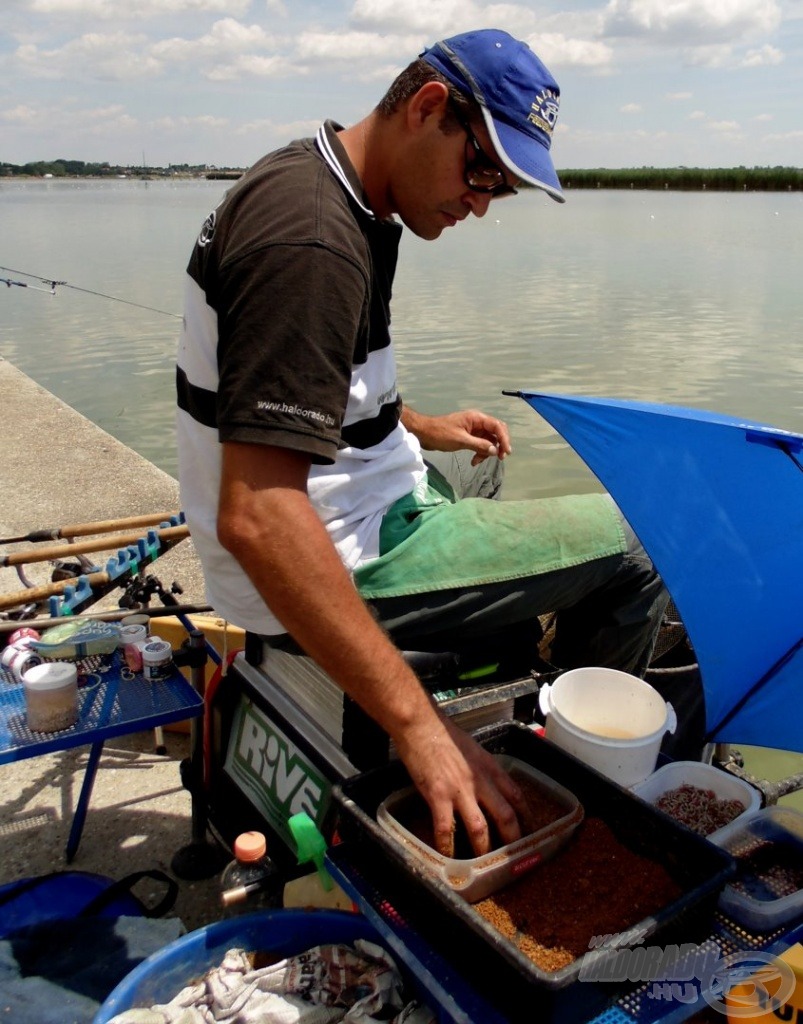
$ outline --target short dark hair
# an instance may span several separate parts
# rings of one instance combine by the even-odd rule
[[[460,129],[459,117],[469,122],[481,118],[478,103],[457,88],[440,72],[425,61],[419,58],[410,63],[394,80],[377,106],[378,113],[384,117],[390,117],[423,86],[432,81],[439,82],[448,88],[450,102],[440,127],[447,135]]]

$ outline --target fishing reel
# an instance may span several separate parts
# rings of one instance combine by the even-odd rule
[[[131,610],[147,606],[154,595],[158,597],[164,606],[178,605],[175,595],[183,594],[183,588],[174,580],[167,591],[158,578],[150,574],[143,577],[132,579],[127,585],[118,602],[118,607]]]

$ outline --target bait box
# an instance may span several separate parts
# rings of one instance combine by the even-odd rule
[[[712,841],[736,858],[737,868],[736,881],[744,885],[747,891],[743,891],[730,884],[725,887],[719,899],[720,909],[739,923],[758,932],[770,931],[803,916],[803,887],[784,895],[758,872],[753,873],[743,861],[760,848],[767,847],[768,867],[776,856],[779,865],[785,860],[803,869],[803,813],[787,807],[771,806],[740,817],[719,831]]]
[[[555,972],[544,971],[491,925],[455,890],[422,866],[421,859],[391,837],[376,820],[378,808],[388,795],[411,784],[410,775],[398,760],[346,779],[333,786],[333,797],[339,808],[338,834],[343,842],[340,879],[345,888],[350,870],[359,877],[349,892],[365,913],[383,917],[388,930],[403,933],[406,926],[421,935],[436,954],[449,964],[456,990],[466,986],[486,997],[505,1021],[575,1024],[587,1021],[621,994],[628,982],[593,980],[604,977],[604,966],[615,959],[623,947],[643,942],[648,945],[693,942],[708,937],[721,888],[735,874],[735,862],[728,852],[687,829],[519,722],[497,724],[473,734],[490,753],[510,755],[532,766],[577,796],[587,818],[599,817],[625,847],[663,866],[682,892],[676,900]],[[404,958],[404,939],[395,949]],[[335,846],[329,854],[342,852]]]
[[[691,761],[676,761],[664,765],[642,782],[632,787],[632,792],[641,799],[653,805],[666,793],[685,785],[690,785],[701,789],[713,791],[716,797],[721,800],[740,800],[745,806],[745,811],[722,828],[727,828],[746,814],[758,809],[761,801],[761,795],[757,789],[738,777],[707,763]],[[710,840],[723,830],[719,829],[706,836]]]
[[[377,808],[377,821],[393,840],[419,858],[423,867],[471,903],[485,898],[556,854],[583,819],[583,809],[574,794],[525,762],[509,756],[498,755],[496,759],[505,772],[525,776],[536,790],[563,808],[563,814],[548,825],[519,839],[476,858],[449,858],[440,854],[403,824],[405,807],[409,808],[413,802],[423,803],[414,787],[408,787],[391,794]]]

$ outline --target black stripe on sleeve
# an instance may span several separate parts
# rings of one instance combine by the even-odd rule
[[[176,374],[177,402],[179,407],[202,425],[213,429],[217,429],[217,396],[215,392],[202,388],[191,383],[183,369],[177,365]]]

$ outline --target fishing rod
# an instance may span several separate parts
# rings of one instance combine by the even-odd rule
[[[204,604],[177,604],[168,606],[151,608],[144,607],[126,608],[100,612],[81,612],[80,617],[95,621],[114,622],[132,615],[143,615],[149,618],[176,617],[180,614],[184,615],[205,614],[215,611],[212,606]],[[13,632],[23,626],[35,629],[40,632],[76,617],[71,615],[30,619],[11,619],[0,622],[0,637]]]
[[[108,294],[74,285],[66,281],[52,279],[45,276],[25,272],[0,265],[0,270],[12,274],[16,274],[27,277],[49,286],[48,289],[37,288],[26,283],[8,278],[0,278],[0,283],[5,283],[7,287],[16,286],[38,291],[46,291],[55,296],[57,287],[67,288],[90,295],[103,298],[181,320],[182,315]]]
[[[66,556],[122,548],[137,544],[142,537],[140,532],[129,532],[113,536],[63,545],[46,547],[33,551],[24,551],[16,552],[0,557],[0,568],[56,559]],[[153,531],[161,543],[174,543],[189,537],[189,528],[184,525]]]
[[[24,535],[0,539],[0,545],[25,542],[38,543],[47,541],[73,538],[144,526],[156,525],[176,519],[181,513],[175,512],[155,513],[116,519],[82,523],[32,531]]]

